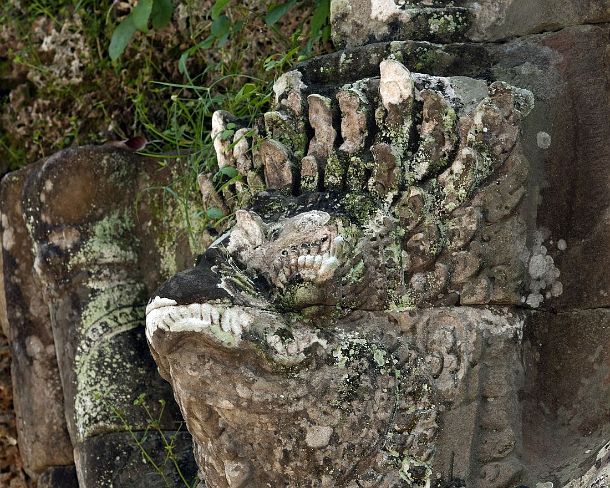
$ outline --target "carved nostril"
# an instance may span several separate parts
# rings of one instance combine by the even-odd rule
[[[283,249],[281,252],[281,255],[284,256],[288,256],[288,252],[289,253],[287,249]]]

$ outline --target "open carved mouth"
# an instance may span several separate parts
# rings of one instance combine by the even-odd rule
[[[242,340],[242,336],[251,330],[257,324],[265,324],[267,329],[256,332],[276,362],[286,364],[295,364],[304,359],[303,353],[305,349],[316,343],[326,347],[326,341],[317,336],[316,332],[305,328],[292,328],[287,336],[285,326],[275,313],[251,307],[231,305],[224,303],[195,303],[181,306],[174,300],[157,296],[149,302],[146,311],[146,334],[150,343],[156,330],[168,332],[198,332],[207,334],[216,341],[227,347],[237,347]]]
[[[150,301],[146,309],[146,332],[149,342],[156,330],[179,332],[189,331],[200,332],[206,331],[214,335],[219,340],[227,345],[234,345],[238,344],[243,333],[248,331],[254,319],[253,315],[244,307],[229,306],[218,303],[196,303],[185,305],[180,305],[174,300],[157,296]],[[261,314],[265,311],[256,311]]]
[[[324,282],[331,278],[338,267],[343,253],[344,239],[339,235],[331,239],[331,235],[327,235],[318,241],[284,249],[280,253],[273,264],[274,273],[271,277],[273,284],[283,289],[292,277],[299,274],[303,280],[318,283]]]

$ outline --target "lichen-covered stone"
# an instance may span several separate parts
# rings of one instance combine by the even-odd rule
[[[515,0],[501,0],[493,2],[478,2],[471,0],[456,2],[405,0],[331,0],[331,18],[333,40],[341,47],[361,45],[377,41],[418,40],[446,43],[466,40],[479,41],[498,41],[548,30],[556,30],[574,25],[610,22],[610,11],[603,0],[543,0],[535,4],[521,3]]]
[[[76,466],[82,486],[105,486],[106,482],[91,475],[84,480],[82,473],[103,472],[113,480],[122,462],[123,449],[128,445],[134,448],[133,439],[127,431],[145,431],[159,413],[160,404],[172,396],[158,375],[147,349],[143,326],[147,286],[160,280],[159,253],[150,248],[152,220],[143,226],[138,219],[150,215],[150,201],[141,199],[139,208],[134,203],[147,162],[131,153],[110,148],[89,147],[64,151],[16,175],[9,175],[3,182],[2,198],[9,202],[11,211],[2,222],[5,242],[13,241],[4,254],[13,270],[23,277],[20,290],[28,300],[33,320],[29,319],[30,329],[20,328],[21,339],[15,336],[15,348],[23,343],[24,349],[15,351],[16,365],[23,361],[38,363],[45,355],[54,359],[43,372],[28,365],[23,387],[31,380],[43,382],[36,392],[24,389],[21,402],[40,418],[52,422],[52,433],[43,425],[36,432],[39,442],[24,438],[24,450],[44,448],[47,452],[40,455],[32,470],[39,472],[54,466],[71,464],[73,447],[76,453]],[[111,432],[122,433],[124,444],[106,452],[113,464],[103,465],[98,452],[91,456],[81,456],[80,449],[92,439],[102,440]],[[180,414],[170,405],[158,420],[160,429],[174,430]],[[139,458],[127,467],[121,476],[131,478],[136,472],[159,476]],[[144,393],[149,405],[149,412],[133,403]],[[18,300],[7,300],[11,312],[22,306]],[[20,325],[18,320],[11,320],[11,327]],[[20,266],[27,266],[27,272],[20,271]],[[15,214],[12,208],[24,210]],[[34,428],[40,422],[32,419]]]
[[[520,356],[523,318],[502,308],[493,311],[472,309],[416,311],[424,307],[492,304],[500,295],[495,284],[513,294],[506,302],[517,306],[526,270],[521,258],[526,244],[518,240],[501,254],[496,249],[503,239],[513,239],[526,230],[514,207],[503,222],[486,226],[484,210],[487,195],[494,187],[491,177],[527,167],[527,159],[514,149],[523,118],[531,108],[527,92],[496,84],[482,91],[479,83],[411,73],[395,59],[382,62],[380,79],[362,80],[327,91],[324,97],[310,93],[310,110],[323,109],[325,135],[332,126],[329,94],[336,98],[341,112],[342,141],[328,140],[341,147],[320,148],[315,138],[310,144],[312,160],[327,158],[316,187],[330,190],[316,193],[300,187],[290,169],[288,149],[276,161],[261,157],[269,189],[254,197],[251,209],[236,211],[236,225],[209,249],[194,268],[174,276],[157,290],[147,308],[147,337],[162,374],[171,382],[196,444],[196,454],[201,471],[211,486],[262,486],[290,478],[295,485],[345,486],[376,485],[414,486],[453,482],[455,476],[476,486],[501,488],[522,478],[521,416],[514,410],[524,371],[515,366]],[[455,463],[456,438],[437,440],[445,416],[449,432],[461,428],[475,439]],[[463,164],[453,146],[487,155],[487,165]],[[516,271],[501,279],[497,270],[503,265]],[[484,402],[493,396],[497,415]],[[483,377],[475,364],[488,361]],[[457,412],[471,409],[473,413],[462,420]],[[272,138],[262,144],[284,147]],[[445,164],[454,172],[438,175]],[[263,445],[277,446],[265,452]]]

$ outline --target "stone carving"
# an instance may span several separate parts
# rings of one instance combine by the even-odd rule
[[[143,393],[153,415],[159,415],[160,399],[168,404],[158,426],[169,436],[175,435],[175,457],[188,477],[194,476],[189,433],[176,431],[181,416],[171,402],[171,391],[158,375],[148,352],[143,328],[148,279],[158,283],[158,264],[148,276],[146,266],[139,266],[145,254],[149,263],[158,263],[160,258],[139,244],[154,225],[149,216],[148,226],[135,230],[136,215],[144,216],[151,210],[143,204],[137,209],[131,204],[144,172],[142,159],[130,153],[107,147],[98,148],[86,147],[61,152],[39,164],[30,166],[4,179],[1,187],[3,246],[3,270],[6,298],[6,311],[15,359],[13,366],[20,420],[18,427],[29,474],[42,486],[165,486],[166,482],[145,462],[132,436],[142,437],[151,420],[143,408],[134,405],[134,401]],[[160,432],[147,432],[145,445],[155,460],[166,472],[166,479],[179,482],[174,467],[163,466],[165,454]]]
[[[211,486],[444,486],[466,478],[473,486],[506,487],[520,479],[520,417],[514,408],[523,372],[518,368],[523,320],[501,308],[492,311],[464,309],[456,315],[414,310],[431,306],[519,304],[527,270],[521,259],[525,240],[498,254],[499,241],[524,234],[525,224],[518,214],[519,197],[495,212],[490,194],[503,185],[524,185],[528,165],[519,148],[519,124],[533,106],[532,94],[505,84],[413,74],[397,60],[387,59],[380,63],[380,76],[325,89],[324,95],[309,91],[298,72],[288,73],[275,84],[275,109],[264,116],[260,128],[234,134],[253,134],[250,154],[236,139],[217,142],[220,162],[236,167],[245,181],[264,177],[267,191],[242,187],[241,201],[250,200],[250,210],[236,209],[236,225],[213,244],[195,268],[174,276],[158,289],[147,308],[147,336],[162,375],[170,381],[195,442],[195,454],[204,478]],[[475,439],[469,449],[438,442],[439,428],[446,416],[448,428],[461,428]],[[496,359],[474,379],[471,366],[491,356]],[[215,117],[217,134],[224,133],[223,121],[237,122],[228,113]],[[469,409],[468,420],[454,419],[444,412]],[[489,415],[484,399],[494,397],[499,415]],[[209,194],[205,198],[235,202],[234,196]],[[310,126],[311,141],[302,139]]]
[[[237,225],[213,246],[194,270],[169,280],[149,307],[148,337],[161,370],[170,383],[197,441],[195,447],[209,486],[306,485],[410,485],[598,488],[607,484],[610,395],[610,274],[608,160],[607,48],[609,12],[605,0],[518,2],[332,0],[334,41],[351,48],[310,60],[277,81],[275,106],[253,128],[220,111],[212,121],[220,166],[233,165],[242,176],[234,186],[218,192],[205,174],[199,180],[205,203],[236,214]],[[27,470],[43,486],[100,486],[112,478],[116,486],[150,486],[156,481],[126,432],[97,397],[93,380],[74,374],[95,365],[100,384],[110,385],[137,428],[144,424],[130,402],[153,375],[141,329],[146,295],[160,283],[159,269],[171,269],[175,232],[161,232],[144,210],[125,232],[100,232],[107,245],[95,248],[98,224],[131,216],[134,187],[117,183],[159,174],[109,149],[82,148],[60,154],[4,179],[2,193],[3,284],[0,288],[0,320],[10,336],[19,443]],[[521,124],[526,109],[501,100],[521,92],[478,80],[501,80],[535,92],[536,106]],[[138,363],[144,376],[125,373],[113,359],[117,347],[131,372]],[[113,275],[127,292],[113,299]],[[161,454],[159,440],[151,438],[146,450]],[[82,209],[96,209],[83,220],[72,218]],[[182,435],[181,452],[188,458],[188,435]],[[109,315],[88,313],[99,304]],[[504,134],[495,144],[489,135]]]

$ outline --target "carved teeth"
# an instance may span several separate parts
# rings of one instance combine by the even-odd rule
[[[188,331],[208,334],[229,347],[237,346],[242,338],[242,334],[248,331],[253,324],[263,316],[265,320],[270,320],[267,312],[240,306],[229,306],[222,304],[208,304],[172,305],[170,301],[162,299],[166,302],[157,301],[157,303],[166,303],[168,304],[155,307],[151,306],[146,316],[146,334],[150,343],[156,330],[160,330],[171,333]]]
[[[332,243],[331,250],[331,256],[341,257],[344,245],[344,241],[343,237],[339,235],[335,237]]]
[[[332,256],[327,259],[323,260],[317,276],[317,281],[320,282],[326,281],[332,277],[335,271],[339,265],[339,262],[337,258]]]
[[[304,279],[320,283],[331,278],[338,265],[344,250],[344,238],[340,235],[331,240],[328,235],[322,239],[311,244],[304,244],[299,247],[294,246],[284,249],[274,261],[272,267],[272,282],[278,287],[283,289],[294,274],[300,272]],[[299,250],[301,254],[296,255]]]

